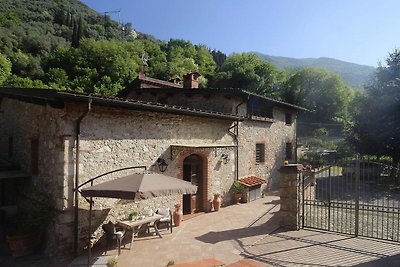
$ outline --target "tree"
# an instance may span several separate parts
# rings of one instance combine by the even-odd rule
[[[5,81],[11,74],[11,63],[6,57],[1,54],[0,55],[0,85],[2,85]]]
[[[216,64],[208,48],[204,45],[198,45],[194,47],[196,48],[195,62],[198,66],[198,70],[201,75],[205,77],[210,77],[213,75],[216,68]]]
[[[124,42],[102,40],[98,41],[91,39],[83,39],[78,48],[62,48],[55,51],[48,59],[45,65],[47,82],[57,84],[56,88],[63,88],[69,86],[78,92],[99,93],[110,96],[115,95],[125,86],[135,78],[139,69],[138,62],[141,58],[128,51],[128,44]]]
[[[276,69],[271,63],[258,59],[257,55],[249,53],[243,53],[241,54],[233,54],[226,59],[215,76],[211,84],[214,87],[237,88],[245,89],[261,95],[270,96],[275,95],[284,79],[285,76],[283,72]]]
[[[374,78],[366,88],[367,95],[360,98],[361,102],[361,106],[358,112],[354,117],[354,121],[350,126],[348,139],[359,153],[380,156],[388,156],[392,158],[395,165],[398,166],[400,161],[400,90],[400,50],[396,49],[389,54],[386,60],[386,65],[380,65],[377,69]]]
[[[19,77],[15,75],[10,75],[5,83],[10,87],[23,88],[50,88],[40,80],[33,80],[29,78],[26,77],[26,78]]]
[[[167,64],[166,53],[161,49],[160,45],[148,40],[137,40],[133,42],[126,42],[122,43],[123,46],[132,57],[135,61],[138,67],[137,71],[141,68],[142,64],[141,58],[144,53],[149,58],[148,63],[147,61],[148,66],[144,66],[144,70],[148,76],[160,79],[167,80],[170,78],[167,74]]]
[[[81,32],[82,34],[81,27],[81,20],[78,21],[80,22],[76,21],[73,24],[72,38],[71,41],[71,45],[76,48],[77,46],[78,48],[81,37]]]
[[[304,107],[312,111],[312,113],[308,113],[303,119],[307,119],[316,122],[332,122],[339,118],[343,118],[347,116],[348,99],[349,89],[337,74],[321,69],[307,68],[303,68],[291,75],[287,80],[282,88],[280,95],[283,100],[290,103]]]
[[[166,53],[167,59],[167,79],[176,76],[182,77],[182,76],[189,72],[196,71],[200,70],[195,61],[196,53],[196,49],[194,45],[188,41],[177,39],[171,39],[164,48]]]
[[[211,54],[214,60],[217,65],[217,68],[220,68],[223,64],[225,61],[227,57],[224,53],[219,50],[215,50],[215,49],[211,51]]]

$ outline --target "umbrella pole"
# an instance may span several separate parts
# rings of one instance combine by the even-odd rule
[[[90,266],[91,262],[91,221],[92,215],[91,217],[92,212],[92,208],[93,204],[92,197],[90,199],[89,219],[88,240],[88,266]]]

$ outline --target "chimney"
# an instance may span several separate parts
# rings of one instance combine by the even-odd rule
[[[199,83],[198,79],[200,75],[201,76],[198,72],[191,72],[185,75],[183,81],[184,79],[183,86],[185,88],[198,88],[199,84]]]
[[[181,80],[182,81],[179,77],[175,77],[173,78],[172,78],[168,81],[175,84],[180,84]]]
[[[142,79],[142,78],[146,78],[144,77],[146,76],[144,71],[142,69],[140,72],[139,70],[138,77]]]

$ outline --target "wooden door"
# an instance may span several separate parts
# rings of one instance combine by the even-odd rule
[[[202,200],[203,176],[202,172],[203,166],[202,159],[196,155],[192,155],[187,157],[184,161],[183,166],[183,176],[184,180],[189,181],[198,187],[196,194],[184,195],[183,210],[184,214],[191,214],[196,212],[203,211]]]

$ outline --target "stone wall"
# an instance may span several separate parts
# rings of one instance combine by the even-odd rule
[[[8,149],[1,149],[1,158],[10,160],[20,165],[21,170],[31,174],[31,139],[37,139],[39,144],[38,175],[34,174],[31,179],[27,180],[19,181],[18,187],[21,194],[34,199],[32,195],[32,188],[50,194],[58,215],[55,219],[55,223],[48,228],[47,253],[50,255],[56,255],[60,251],[72,251],[71,240],[72,233],[71,228],[73,224],[72,210],[72,206],[65,205],[64,200],[72,195],[66,195],[64,189],[70,190],[73,173],[68,172],[68,162],[64,157],[65,152],[64,139],[60,132],[63,122],[62,118],[65,114],[63,110],[52,108],[46,105],[37,105],[4,98],[1,104],[0,123],[0,147],[4,148],[9,146],[8,141],[11,136],[13,140],[12,157],[8,158]],[[19,201],[19,206],[23,207],[26,203]],[[54,250],[56,243],[58,250]],[[56,230],[59,234],[53,235]],[[66,167],[63,163],[67,163]]]
[[[145,101],[156,102],[171,105],[181,106],[204,110],[210,110],[224,113],[229,114],[236,114],[236,106],[243,101],[240,97],[230,96],[228,99],[226,96],[222,95],[206,93],[201,94],[197,93],[196,94],[170,93],[165,93],[161,90],[157,90],[157,92],[149,90],[148,91],[144,90],[134,90],[126,97],[129,98]],[[191,89],[196,90],[200,93],[202,89]]]
[[[247,120],[240,123],[239,132],[239,177],[245,177],[250,175],[254,175],[266,180],[268,182],[263,186],[262,190],[266,191],[279,189],[279,175],[278,170],[282,165],[286,156],[285,149],[286,143],[292,143],[295,148],[295,122],[290,125],[285,125],[285,110],[281,109],[275,108],[273,113],[275,122],[271,123],[263,121]],[[261,163],[257,163],[255,153],[256,147],[256,143],[265,143],[265,162]]]
[[[187,149],[183,151],[171,159],[171,145],[203,146],[232,145],[233,141],[227,130],[233,122],[229,121],[151,112],[121,110],[109,108],[103,108],[94,106],[91,111],[83,120],[81,125],[80,158],[79,166],[80,170],[80,183],[106,172],[116,169],[131,166],[146,166],[148,170],[158,172],[157,160],[160,156],[165,159],[168,165],[165,175],[180,178],[182,160],[188,155],[207,152],[206,161],[207,169],[208,193],[206,201],[211,200],[213,192],[227,192],[234,178],[234,159],[228,164],[221,164],[221,149],[208,148],[200,149]],[[182,201],[181,197],[164,197],[137,202],[114,199],[95,198],[95,215],[94,223],[96,227],[109,220],[126,219],[130,211],[134,210],[145,213],[146,208],[155,211],[157,207],[166,206],[172,209],[175,204]],[[83,245],[86,239],[88,222],[87,213],[88,203],[81,197],[79,203],[81,211],[79,226],[80,231],[79,238],[80,244]],[[112,179],[127,174],[127,172],[116,174],[100,178],[96,183]],[[101,231],[96,231],[94,235],[95,239],[100,236]],[[71,105],[68,110],[76,110]],[[75,149],[71,158],[75,159]],[[235,155],[231,154],[232,160]],[[71,120],[71,124],[75,122]]]
[[[302,214],[301,205],[302,198],[300,182],[301,184],[300,174],[304,169],[303,165],[299,164],[289,164],[281,167],[279,171],[281,175],[280,182],[280,210],[281,222],[280,224],[283,228],[291,230],[298,230],[301,225],[301,212]]]
[[[211,148],[182,150],[177,156],[171,159],[171,145],[209,146],[222,145],[233,145],[233,139],[228,133],[228,128],[232,125],[231,121],[210,119],[150,112],[131,111],[93,106],[92,110],[83,120],[81,126],[80,157],[79,167],[80,173],[80,183],[101,174],[112,170],[130,166],[144,165],[151,171],[159,171],[156,162],[159,157],[164,158],[169,165],[165,175],[178,177],[183,159],[193,153],[206,153],[208,192],[206,201],[211,201],[213,192],[227,192],[235,176],[234,157],[232,148],[218,149]],[[2,106],[3,112],[1,118],[1,147],[8,147],[8,137],[13,135],[14,145],[13,160],[21,164],[23,170],[30,172],[30,137],[39,137],[39,173],[32,181],[47,192],[52,192],[59,213],[50,230],[57,234],[52,234],[47,242],[49,247],[48,254],[59,256],[60,251],[71,252],[73,240],[73,214],[75,159],[76,155],[75,140],[76,119],[85,111],[86,105],[67,104],[63,110],[7,99],[3,99]],[[94,224],[96,228],[106,221],[126,218],[132,209],[144,213],[146,208],[154,210],[158,207],[165,206],[172,208],[174,204],[181,201],[181,196],[158,198],[140,202],[95,198],[94,215]],[[79,244],[81,249],[85,244],[88,224],[88,203],[80,196]],[[227,164],[221,163],[221,153],[228,153],[232,160]],[[99,179],[98,183],[128,174],[125,172]],[[100,236],[101,231],[97,230],[94,235],[94,240]],[[8,157],[3,149],[1,157]]]

